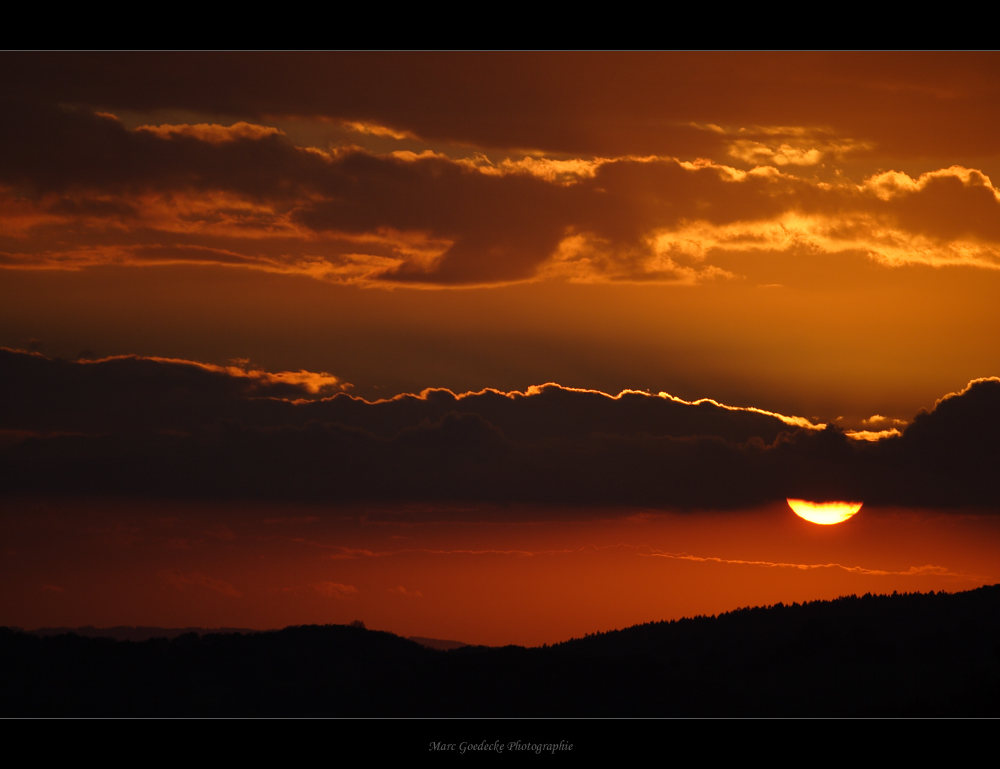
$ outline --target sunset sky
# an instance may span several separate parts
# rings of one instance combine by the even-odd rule
[[[358,620],[392,632],[489,644],[554,642],[587,632],[756,604],[829,598],[848,593],[966,589],[1000,581],[1000,288],[1000,54],[993,53],[10,53],[0,54],[0,550],[0,625],[274,626]],[[796,518],[784,499],[864,502],[851,519],[827,528]]]

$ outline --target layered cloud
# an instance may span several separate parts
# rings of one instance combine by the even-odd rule
[[[250,123],[141,125],[131,129],[110,114],[67,108],[27,106],[0,119],[0,267],[78,269],[95,265],[209,264],[312,276],[331,281],[390,286],[472,286],[536,280],[697,282],[737,278],[751,271],[758,254],[865,254],[882,265],[962,265],[993,269],[1000,265],[1000,193],[986,173],[956,165],[912,177],[899,171],[880,172],[855,181],[839,176],[811,176],[798,172],[831,149],[729,143],[730,154],[742,152],[757,165],[745,170],[717,161],[658,156],[489,158],[475,154],[455,158],[429,150],[379,153],[357,147],[321,148],[297,145],[277,128]]]
[[[5,54],[10,76],[0,88],[0,267],[75,269],[96,265],[208,264],[307,275],[331,281],[390,286],[470,286],[545,279],[690,283],[735,279],[751,273],[758,254],[864,253],[883,265],[966,265],[995,269],[1000,241],[997,190],[985,173],[961,164],[911,175],[891,168],[896,159],[1000,156],[996,56],[952,54],[495,54],[487,55],[373,54],[13,54]]]
[[[0,348],[0,369],[3,373],[2,400],[11,405],[0,429],[68,432],[73,433],[102,433],[136,428],[188,432],[222,418],[239,416],[231,408],[277,398],[281,404],[342,390],[344,383],[331,374],[303,371],[273,373],[241,366],[221,366],[171,359],[122,356],[89,361],[66,362]]]
[[[249,122],[296,118],[352,127],[357,134],[399,140],[412,135],[431,142],[590,156],[654,155],[720,157],[743,127],[743,139],[774,147],[796,144],[804,126],[816,136],[851,137],[878,158],[996,156],[1000,142],[998,59],[996,53],[882,52],[410,53],[11,53],[3,54],[5,76],[0,97],[11,103],[76,104],[111,111],[238,116]]]
[[[458,395],[441,389],[371,403],[342,393],[319,399],[308,384],[184,362],[135,358],[69,363],[6,350],[2,355],[3,429],[9,439],[0,453],[0,473],[6,493],[117,494],[245,499],[313,500],[329,503],[472,504],[520,503],[593,507],[738,508],[789,497],[813,499],[859,498],[867,503],[940,507],[995,506],[1000,500],[1000,379],[977,380],[919,415],[902,431],[872,441],[854,440],[837,428],[749,408],[728,407],[711,401],[687,402],[662,394],[625,392],[615,396],[548,385],[523,392],[485,391]]]

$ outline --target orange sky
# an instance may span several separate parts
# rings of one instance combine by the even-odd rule
[[[740,512],[685,515],[610,511],[595,521],[565,511],[557,521],[544,509],[477,511],[488,520],[463,521],[470,511],[349,510],[281,505],[224,506],[102,501],[75,505],[49,499],[12,504],[3,521],[5,590],[0,607],[6,622],[24,627],[140,625],[271,628],[294,624],[363,621],[370,627],[411,635],[494,645],[551,643],[592,632],[652,621],[721,612],[743,606],[826,599],[848,594],[970,589],[1000,580],[1000,520],[995,515],[866,508],[844,524],[824,528],[801,520],[782,504]]]
[[[993,53],[201,53],[119,54],[5,53],[0,116],[0,347],[72,362],[134,356],[207,364],[222,379],[270,371],[265,390],[232,397],[312,398],[341,391],[372,401],[427,389],[521,391],[550,382],[613,394],[629,389],[750,407],[855,431],[904,431],[918,413],[977,379],[1000,375],[1000,55]],[[47,369],[45,385],[24,356],[12,358],[5,398],[30,391],[43,400],[0,423],[0,469],[12,478],[44,478],[62,449],[36,456],[22,441],[86,431],[96,441],[134,431],[91,404],[86,374],[118,365]],[[958,470],[943,468],[941,489],[975,487],[962,503],[989,510],[997,455],[992,400],[964,399],[982,417],[959,416],[960,438],[946,424],[911,439],[923,490],[900,493],[903,469],[882,503],[947,506],[929,457],[966,456]],[[664,604],[640,589],[633,613],[569,611],[559,630],[530,623],[510,640],[534,641],[668,614],[850,589],[854,578],[801,576],[761,581],[755,590],[685,588]],[[450,630],[497,642],[504,634],[484,620],[464,625],[442,609],[421,618],[358,585],[359,594],[333,599],[333,615],[363,606],[375,625],[440,636]],[[233,610],[233,620],[184,619],[163,609],[170,622],[220,624],[319,621],[307,584],[355,584],[308,568],[299,581],[273,579],[295,610]],[[599,569],[535,558],[526,573],[555,602],[562,573],[604,575],[621,591],[651,560],[613,552]],[[801,470],[815,487],[877,489],[872,478],[907,465],[889,443],[871,472]],[[453,559],[393,557],[395,580],[463,581]],[[663,564],[664,580],[746,581],[726,565]],[[587,546],[606,547],[627,535],[637,548],[645,535],[623,523],[601,525],[587,512]],[[221,405],[211,400],[197,429],[177,421],[141,427],[167,435],[201,435]],[[161,498],[164,485],[120,487],[100,480],[99,495]],[[836,557],[882,569],[886,554],[844,548]],[[21,487],[17,493],[69,494],[75,480]],[[802,437],[781,478],[815,455]],[[277,426],[238,410],[225,417],[255,430]],[[557,526],[541,537],[546,548],[578,536]],[[72,400],[76,413],[58,424],[41,416]],[[698,551],[718,555],[708,532],[732,527],[704,524]],[[197,604],[195,587],[179,578],[171,589]],[[486,523],[476,547],[507,535]],[[798,544],[764,558],[806,559]],[[399,486],[393,502],[432,493]],[[109,375],[125,394],[143,382]],[[784,486],[754,495],[773,504]],[[669,434],[678,441],[705,437],[698,431]],[[948,569],[986,563],[961,556]],[[543,499],[534,480],[524,503]],[[245,597],[272,587],[238,588]],[[460,541],[449,527],[441,542]]]
[[[971,379],[994,373],[1000,205],[992,180],[998,174],[998,57],[993,54],[676,54],[83,54],[6,54],[14,75],[5,86],[4,170],[0,178],[0,344],[67,357],[90,353],[165,355],[216,363],[244,357],[265,368],[327,370],[369,397],[434,386],[523,388],[546,381],[603,389],[644,388],[857,421],[877,413],[903,419]]]

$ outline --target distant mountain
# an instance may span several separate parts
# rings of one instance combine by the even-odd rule
[[[73,628],[63,627],[45,627],[24,632],[39,636],[52,636],[70,634],[91,638],[109,638],[119,641],[128,641],[141,642],[156,638],[172,639],[182,635],[194,633],[199,636],[211,633],[240,634],[259,632],[251,629],[226,627],[209,629],[198,627],[168,628],[145,626],[117,626],[106,628],[98,628],[91,626]]]
[[[193,633],[199,636],[210,634],[246,634],[258,632],[269,632],[252,629],[227,627],[213,628],[194,627],[168,628],[152,626],[119,626],[100,628],[88,625],[79,627],[45,627],[23,631],[31,635],[42,636],[53,636],[71,634],[89,638],[108,638],[120,641],[141,642],[158,638],[174,639],[179,636]],[[461,648],[470,645],[460,641],[411,636],[407,639],[429,648],[442,651]]]
[[[470,645],[463,642],[451,640],[447,640],[419,637],[408,637],[408,639],[428,648],[442,651],[446,651],[454,649],[458,649]]]
[[[75,634],[37,635],[0,627],[0,716],[520,716],[524,717],[661,716],[1000,716],[1000,584],[963,593],[869,595],[799,604],[743,609],[716,616],[645,624],[536,648],[464,646],[440,652],[417,641],[354,625],[303,626],[268,632],[184,634],[132,643]]]

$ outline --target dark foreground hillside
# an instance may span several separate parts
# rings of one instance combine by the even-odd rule
[[[7,716],[49,715],[188,716],[313,715],[338,716],[790,716],[852,715],[859,716],[977,715],[1000,716],[1000,584],[964,593],[849,597],[829,602],[739,610],[715,617],[646,624],[541,648],[471,647],[439,652],[394,635],[353,626],[305,626],[264,633],[188,635],[138,642],[65,635],[42,637],[0,628],[0,714]]]

